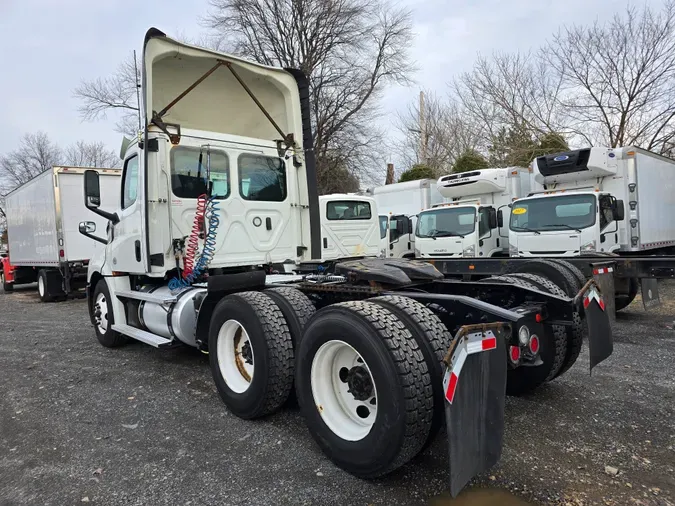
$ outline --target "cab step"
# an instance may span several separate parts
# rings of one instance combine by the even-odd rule
[[[114,324],[111,329],[115,331],[132,338],[150,345],[157,348],[162,348],[167,347],[173,344],[173,340],[167,339],[161,336],[136,328],[126,324]]]

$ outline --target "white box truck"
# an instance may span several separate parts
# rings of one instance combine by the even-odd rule
[[[436,181],[431,179],[422,179],[413,181],[392,184],[368,189],[367,193],[373,196],[377,205],[380,218],[381,248],[381,256],[392,258],[414,258],[414,232],[417,214],[426,209],[443,202],[443,197],[438,193]]]
[[[86,286],[86,272],[88,263],[96,251],[103,250],[103,245],[80,234],[78,223],[87,215],[87,229],[90,233],[97,229],[106,230],[108,220],[88,213],[85,207],[83,188],[83,177],[87,168],[58,166],[44,172],[7,195],[6,206],[9,258],[3,264],[3,285],[6,291],[11,291],[14,285],[37,282],[41,301],[51,301],[64,298],[69,294]],[[119,186],[120,169],[100,169],[95,169],[100,175],[102,201],[113,207],[119,204]]]
[[[530,188],[530,177],[528,168],[512,167],[508,168],[492,168],[464,173],[442,176],[437,183],[438,193],[448,201],[418,214],[415,238],[415,256],[421,259],[462,257],[466,258],[481,257],[508,256],[509,233],[508,226],[509,206],[514,198],[529,194]]]
[[[675,240],[675,161],[635,147],[604,148],[594,147],[539,157],[532,162],[534,184],[539,191],[514,203],[511,215],[510,234],[511,256],[540,256],[572,257],[586,254],[615,253],[620,255],[672,253]]]

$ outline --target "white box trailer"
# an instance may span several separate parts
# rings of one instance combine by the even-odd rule
[[[445,201],[437,189],[437,182],[431,178],[412,181],[391,184],[368,189],[367,193],[375,199],[380,217],[381,245],[382,255],[391,258],[408,258],[414,256],[414,232],[417,214],[424,210]]]
[[[627,254],[644,253],[672,253],[675,241],[675,161],[636,147],[613,148],[596,147],[539,157],[532,162],[534,184],[538,186],[540,191],[513,204],[510,239],[512,256],[576,256],[584,254],[607,253]]]
[[[86,210],[83,191],[83,179],[86,168],[57,166],[44,172],[7,195],[6,200],[9,259],[13,272],[4,274],[5,279],[11,278],[13,284],[31,283],[37,281],[41,299],[47,301],[62,297],[86,285],[86,266],[97,250],[102,250],[104,245],[90,239],[79,233],[79,223],[84,220],[89,222],[90,230],[106,230],[107,220]],[[119,203],[121,169],[98,168],[101,184],[101,201],[115,208]]]

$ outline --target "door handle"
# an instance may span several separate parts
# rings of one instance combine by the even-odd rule
[[[327,239],[325,236],[323,239],[323,247],[326,248],[328,247]]]
[[[136,240],[135,243],[135,256],[137,261],[140,262],[141,260],[141,245],[140,240]]]
[[[268,231],[272,230],[272,221],[270,217],[267,217],[266,220],[266,228]]]

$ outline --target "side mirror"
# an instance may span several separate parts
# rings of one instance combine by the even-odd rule
[[[499,228],[503,228],[504,226],[503,213],[501,209],[497,211],[497,223]]]
[[[623,221],[625,217],[625,209],[623,200],[616,200],[615,199],[614,204],[612,211],[613,211],[613,216],[616,221]]]
[[[498,224],[497,214],[494,208],[489,208],[488,211],[488,220],[489,228],[492,229],[496,229]]]
[[[100,190],[99,175],[97,171],[91,170],[86,170],[84,176],[85,207],[90,209],[99,207],[101,203],[100,196]]]
[[[79,225],[79,232],[82,234],[90,234],[95,232],[96,230],[96,226],[95,222],[89,221],[85,221],[87,222],[80,222]]]

